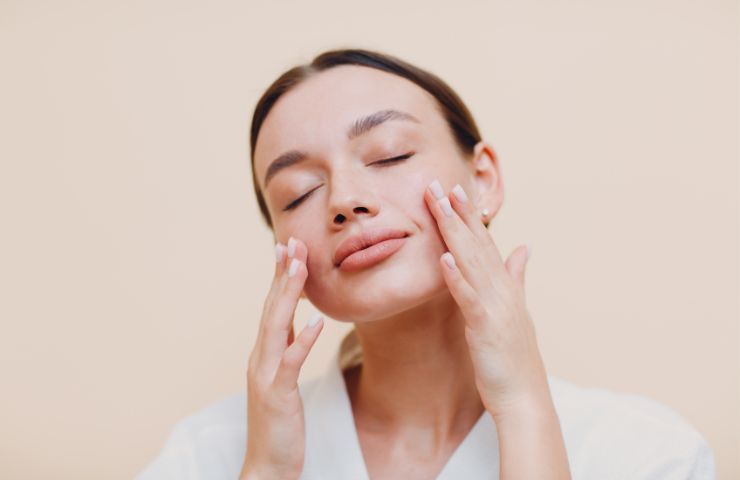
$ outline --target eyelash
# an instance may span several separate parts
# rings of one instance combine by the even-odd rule
[[[391,158],[377,161],[368,165],[386,165],[395,163],[409,158],[415,154],[412,152],[410,153]],[[308,192],[302,196],[290,202],[287,206],[283,208],[283,211],[288,211],[293,209],[300,205],[309,195],[313,193],[317,189],[315,189]]]

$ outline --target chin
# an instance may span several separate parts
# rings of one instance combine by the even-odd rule
[[[375,267],[376,272],[366,271],[346,281],[340,281],[338,285],[306,285],[306,296],[316,308],[329,317],[341,322],[364,322],[389,317],[415,307],[437,296],[447,289],[439,264],[435,261],[423,263],[414,267],[405,262],[399,262],[386,268]],[[418,256],[415,261],[420,262]]]

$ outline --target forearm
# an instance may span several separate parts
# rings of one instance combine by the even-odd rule
[[[550,480],[569,480],[571,476],[563,437],[560,424],[552,401],[549,397],[541,401],[533,402],[529,405],[520,405],[515,410],[494,416],[498,435],[500,459],[500,480]]]

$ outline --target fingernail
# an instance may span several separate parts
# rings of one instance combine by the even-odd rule
[[[288,272],[288,277],[291,277],[295,275],[300,264],[300,260],[293,258],[290,264]]]
[[[451,205],[449,198],[445,197],[438,201],[443,211],[446,216],[451,217],[453,213]]]
[[[432,192],[436,199],[441,199],[445,196],[444,191],[439,181],[435,179],[429,186]]]
[[[445,252],[442,256],[443,259],[450,269],[455,270],[456,266],[455,260],[453,256],[450,252]]]
[[[316,312],[308,319],[307,323],[308,327],[313,327],[317,325],[319,320],[322,316],[320,313]]]
[[[295,239],[291,236],[289,239],[287,246],[288,258],[293,258],[295,254],[296,246],[297,243]]]
[[[283,245],[279,243],[276,243],[275,246],[276,262],[279,263],[282,261],[283,257],[285,251]]]
[[[527,245],[527,255],[526,259],[529,260],[530,257],[532,252],[532,247],[531,245]]]
[[[458,201],[462,203],[466,203],[468,200],[468,198],[463,188],[458,184],[457,184],[453,187],[452,191]]]

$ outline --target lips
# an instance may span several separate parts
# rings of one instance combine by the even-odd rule
[[[333,260],[335,267],[339,267],[345,258],[358,251],[372,246],[380,242],[391,239],[400,239],[409,235],[405,232],[400,230],[389,228],[374,228],[363,231],[361,234],[351,236],[342,241],[337,248],[334,255]]]

